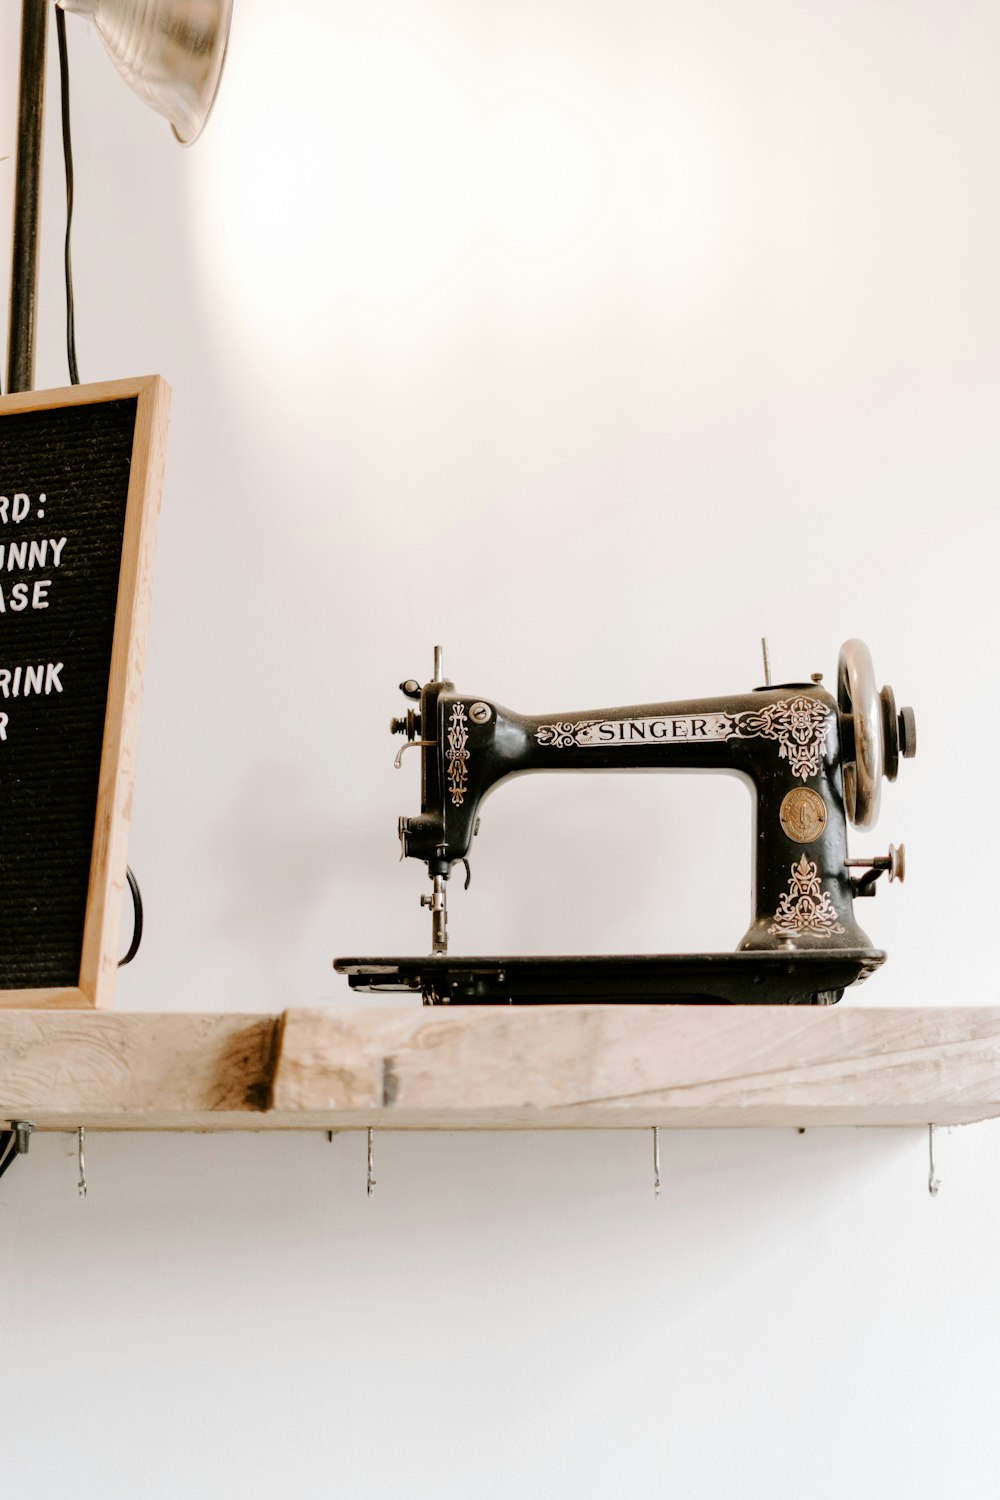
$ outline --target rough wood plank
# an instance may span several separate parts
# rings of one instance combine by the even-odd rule
[[[957,1124],[1000,1115],[1000,1009],[584,1006],[438,1009],[367,1007],[288,1011],[282,1016],[0,1011],[0,1122],[29,1117],[42,1129],[202,1130],[329,1129],[603,1128]]]
[[[96,400],[96,393],[131,385],[138,400],[122,551],[117,611],[111,660],[86,919],[81,955],[80,988],[96,1007],[112,1006],[119,958],[117,947],[126,870],[157,533],[164,476],[171,389],[158,375],[86,388]]]
[[[271,1100],[276,1115],[334,1123],[411,1127],[733,1126],[962,1123],[1000,1114],[1000,1010],[993,1008],[866,1008],[605,1006],[348,1011],[294,1010],[287,1012]]]
[[[257,1128],[268,1102],[280,1017],[242,1014],[165,1014],[62,1013],[21,1011],[0,1013],[0,1121],[27,1117],[41,1128],[74,1129],[78,1126],[125,1129]]]

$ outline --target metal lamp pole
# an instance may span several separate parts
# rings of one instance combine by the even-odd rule
[[[18,117],[16,153],[6,388],[8,392],[30,390],[33,384],[37,286],[46,44],[49,0],[22,0]]]

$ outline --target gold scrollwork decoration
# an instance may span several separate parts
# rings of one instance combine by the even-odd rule
[[[586,743],[586,738],[582,739],[583,732],[589,730],[602,721],[595,719],[574,722],[560,721],[542,726],[535,730],[535,738],[540,745],[558,749],[562,749]]]
[[[445,758],[448,764],[448,778],[452,804],[457,807],[462,806],[467,790],[467,781],[469,753],[466,747],[468,739],[467,718],[464,704],[456,701],[451,708],[447,733],[447,749]]]
[[[734,716],[734,729],[728,737],[759,737],[778,741],[779,757],[788,760],[793,773],[804,781],[819,774],[822,754],[826,744],[831,721],[830,708],[818,700],[800,694],[768,705],[760,711],[744,712]]]
[[[767,929],[770,935],[794,937],[843,933],[845,929],[838,920],[829,892],[822,891],[817,863],[808,860],[804,852],[798,862],[792,865],[788,891],[781,895],[774,923]]]

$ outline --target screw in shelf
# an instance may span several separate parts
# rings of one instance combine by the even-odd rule
[[[933,1197],[938,1195],[941,1180],[935,1175],[934,1151],[934,1135],[935,1127],[932,1123],[928,1125],[929,1166],[928,1187],[929,1194]]]

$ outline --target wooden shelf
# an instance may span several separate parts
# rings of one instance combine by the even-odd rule
[[[45,1130],[101,1129],[144,1130],[613,1128],[957,1124],[1000,1115],[1000,1008],[726,1007],[580,1005],[542,1007],[293,1009],[281,1015],[19,1011],[0,1012],[0,1120],[29,1119]]]

